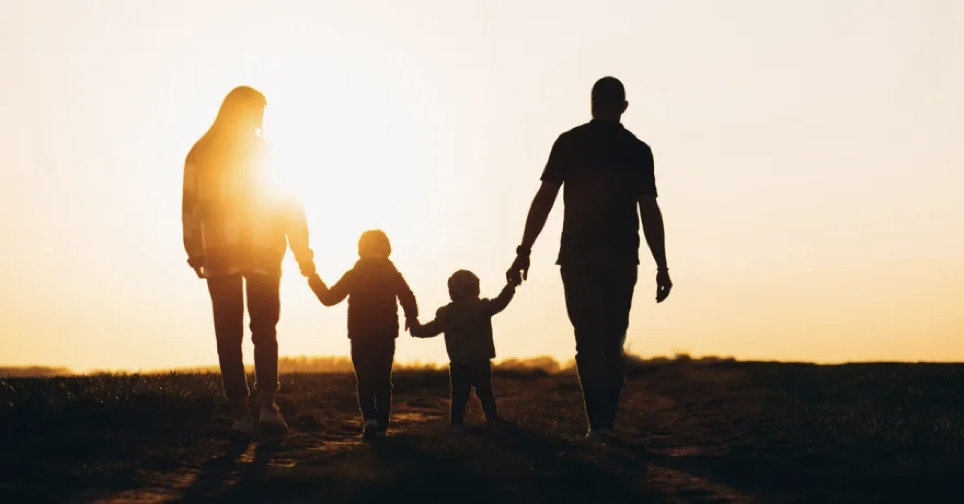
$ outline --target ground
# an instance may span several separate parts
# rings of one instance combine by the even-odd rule
[[[582,441],[585,426],[577,380],[572,373],[497,371],[494,385],[501,410],[509,425],[481,426],[477,402],[472,404],[468,417],[476,424],[461,434],[451,433],[447,424],[447,375],[439,371],[397,372],[391,437],[371,443],[361,443],[351,374],[284,374],[278,401],[291,426],[288,436],[240,441],[228,437],[229,417],[214,374],[173,374],[0,380],[0,502],[500,502],[742,502],[879,501],[963,502],[964,491],[964,365],[882,364],[823,366],[800,364],[679,361],[637,364],[629,371],[616,440],[604,445]]]

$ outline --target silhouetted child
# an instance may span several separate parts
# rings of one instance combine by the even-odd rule
[[[309,276],[309,285],[320,301],[327,306],[333,306],[348,297],[348,337],[351,342],[351,356],[356,375],[358,400],[364,422],[363,439],[369,439],[385,433],[389,424],[392,391],[391,376],[396,339],[399,333],[397,300],[401,303],[407,320],[415,320],[418,314],[415,297],[402,276],[388,258],[391,252],[390,243],[385,233],[379,230],[371,230],[363,233],[358,243],[359,261],[335,284],[329,289],[317,274]]]
[[[410,322],[411,336],[426,338],[443,333],[450,362],[450,380],[451,398],[450,421],[456,431],[462,427],[466,405],[472,386],[481,404],[486,420],[490,422],[499,421],[492,385],[491,359],[495,357],[495,352],[492,332],[491,317],[504,309],[512,299],[517,283],[508,283],[495,299],[480,298],[479,278],[468,270],[459,270],[448,279],[448,288],[452,302],[438,309],[435,319],[422,326],[416,319]]]

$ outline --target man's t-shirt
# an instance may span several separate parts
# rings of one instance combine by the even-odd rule
[[[655,184],[653,156],[650,147],[618,123],[595,119],[558,136],[540,180],[562,184],[565,212],[560,251],[557,264],[564,265],[595,263],[638,263],[639,234],[638,199],[641,194],[658,195]]]

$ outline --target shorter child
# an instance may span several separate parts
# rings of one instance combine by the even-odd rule
[[[401,304],[407,320],[415,320],[418,314],[415,297],[403,277],[388,258],[391,252],[390,242],[382,230],[370,230],[362,234],[358,244],[359,261],[335,284],[329,289],[317,274],[309,276],[309,285],[320,301],[327,306],[333,306],[348,297],[348,337],[351,342],[351,356],[356,376],[358,402],[364,421],[363,438],[367,439],[386,434],[389,422],[392,392],[391,375],[396,339],[399,332],[397,299]]]
[[[410,321],[411,336],[426,338],[443,333],[450,362],[450,378],[451,400],[450,420],[455,430],[461,429],[466,405],[472,386],[481,404],[486,420],[490,422],[499,421],[492,385],[491,359],[495,357],[491,320],[492,316],[503,310],[511,300],[515,292],[516,283],[508,283],[495,299],[480,298],[479,278],[468,270],[459,270],[448,279],[448,288],[452,302],[438,309],[435,319],[423,326],[416,320]]]

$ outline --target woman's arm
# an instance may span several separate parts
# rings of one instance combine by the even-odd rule
[[[183,244],[188,257],[188,263],[195,271],[198,277],[203,277],[203,271],[204,255],[203,242],[201,238],[200,213],[198,202],[198,189],[196,172],[197,168],[191,156],[185,160],[182,199],[182,216]]]
[[[406,320],[417,319],[418,313],[417,303],[414,295],[403,276],[399,272],[398,277],[398,283],[396,287],[396,294],[405,314]]]
[[[313,260],[313,252],[309,246],[309,233],[305,215],[303,208],[299,202],[293,198],[289,198],[283,202],[286,226],[285,230],[289,246],[298,263],[301,274],[305,276],[309,276],[315,273],[315,266]]]

